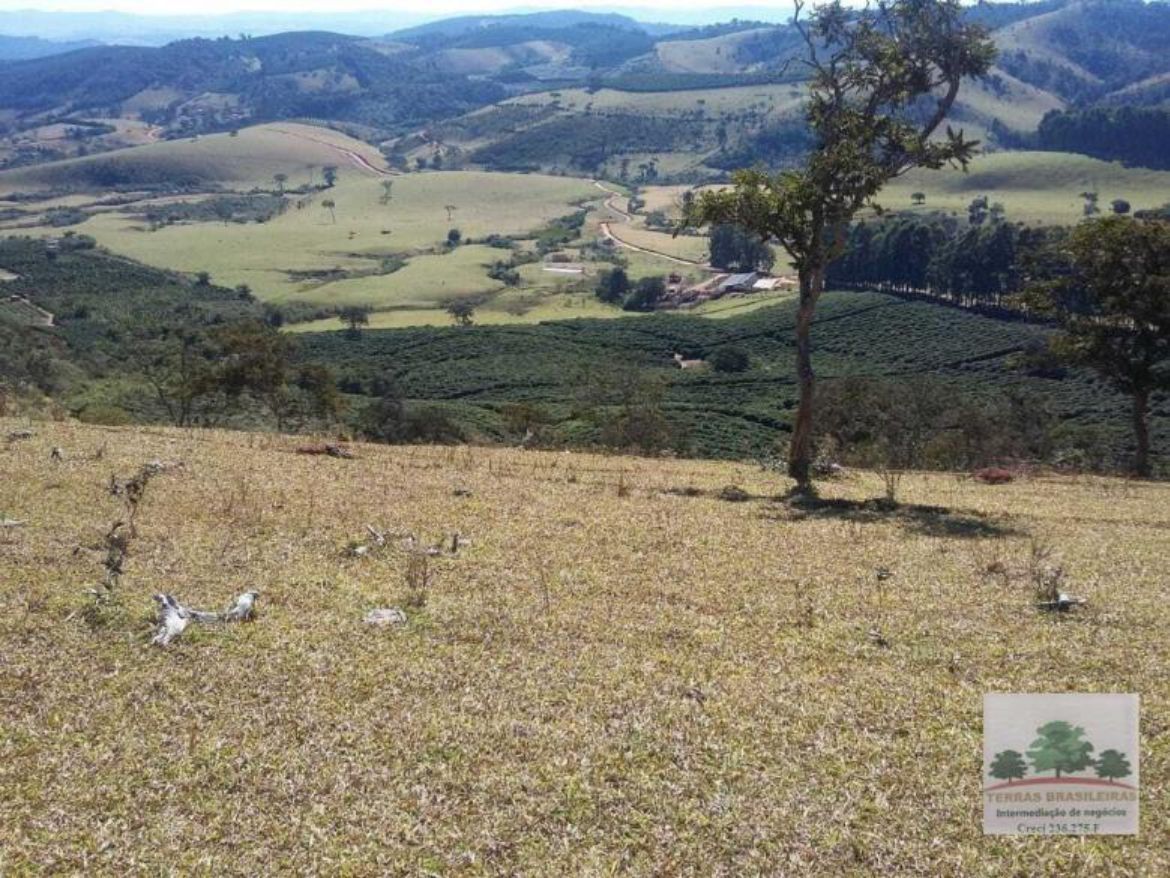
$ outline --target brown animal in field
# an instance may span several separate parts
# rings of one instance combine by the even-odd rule
[[[995,467],[988,467],[976,471],[971,475],[977,480],[985,484],[992,485],[998,485],[1010,483],[1015,480],[1015,475],[1007,469]]]

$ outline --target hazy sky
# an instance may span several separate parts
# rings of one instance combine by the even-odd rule
[[[168,0],[164,3],[153,0],[28,0],[0,0],[0,10],[11,12],[24,9],[94,12],[112,10],[142,14],[177,15],[221,14],[234,12],[265,11],[328,13],[332,11],[399,11],[412,14],[491,13],[516,10],[526,6],[545,9],[567,8],[614,7],[650,8],[667,12],[673,9],[716,9],[723,7],[758,5],[751,0],[633,0],[629,2],[597,0],[567,0],[563,3],[539,4],[485,0],[431,0],[421,7],[416,3],[379,3],[374,0],[330,0],[326,3],[321,0]],[[760,1],[761,6],[772,5]]]

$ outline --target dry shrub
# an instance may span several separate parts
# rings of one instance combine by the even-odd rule
[[[406,590],[403,601],[406,607],[414,609],[422,609],[426,607],[429,598],[430,580],[429,560],[426,554],[412,553],[407,556],[405,572],[405,582]]]

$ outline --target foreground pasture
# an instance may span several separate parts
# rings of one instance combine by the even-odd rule
[[[755,466],[465,448],[354,447],[355,460],[295,455],[296,439],[256,434],[31,424],[38,434],[0,448],[0,518],[26,522],[0,535],[0,872],[440,874],[1161,874],[1170,869],[1169,756],[1166,532],[1170,525],[1170,486],[1091,478],[1037,477],[994,488],[946,475],[908,475],[897,515],[857,506],[801,513],[766,498],[784,486]],[[1121,691],[1143,695],[1143,834],[1137,838],[986,838],[980,833],[981,699],[987,691]],[[378,630],[361,624],[369,608],[405,605],[407,556],[397,545],[357,559],[344,551],[368,524],[431,541],[456,530],[472,541],[455,556],[431,559],[425,601],[400,629]],[[88,617],[83,592],[101,576],[101,536],[125,510],[106,486],[154,458],[185,463],[149,482],[115,607]],[[166,590],[195,606],[218,607],[249,587],[262,593],[255,624],[196,629],[166,651],[150,645],[153,592]],[[1037,614],[1025,573],[1034,544],[1051,547],[1087,609],[1060,619]],[[824,486],[828,496],[855,501],[881,493],[879,479],[859,473]],[[744,503],[719,498],[730,483],[751,495]],[[0,437],[30,425],[0,419]]]

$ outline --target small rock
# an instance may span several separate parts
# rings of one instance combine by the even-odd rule
[[[406,614],[401,609],[395,608],[379,608],[369,611],[365,616],[363,621],[368,624],[380,627],[405,624],[407,620]]]

